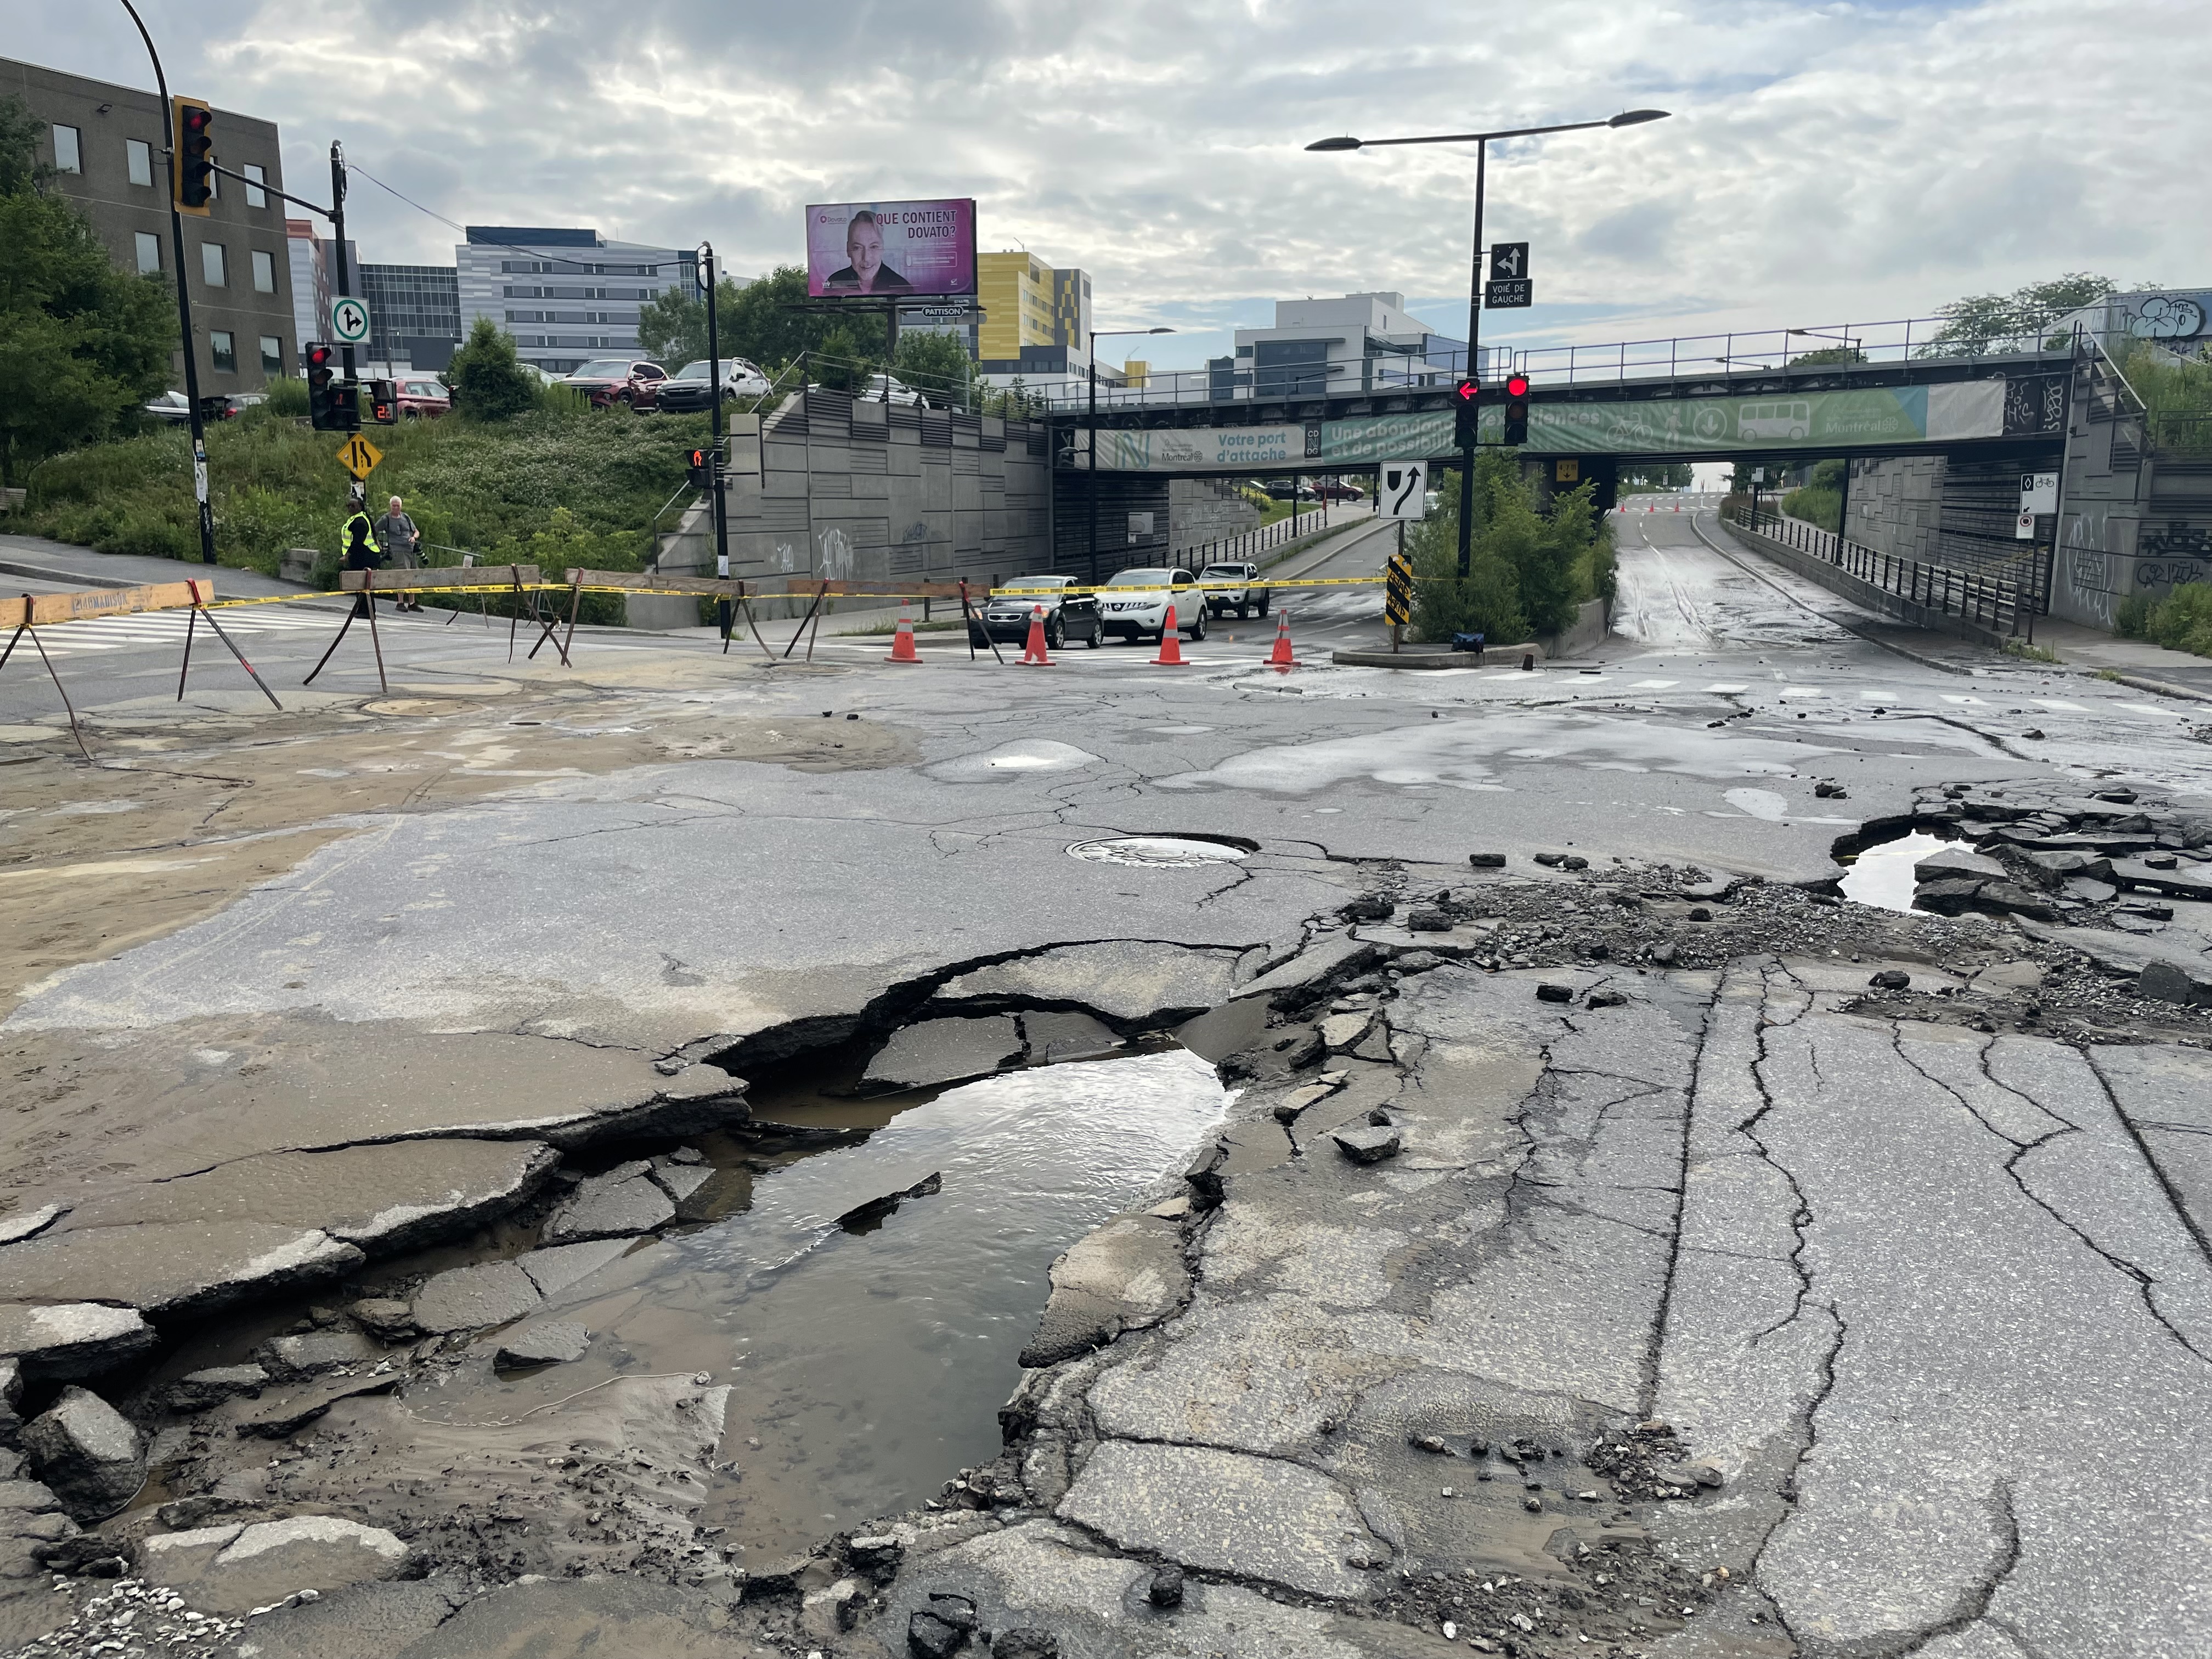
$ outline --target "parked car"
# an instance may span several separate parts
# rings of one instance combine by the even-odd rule
[[[422,418],[441,416],[450,412],[453,405],[450,390],[434,376],[415,375],[398,378],[396,385],[398,409],[401,418]]]
[[[1060,649],[1070,638],[1083,638],[1090,649],[1102,645],[1104,633],[1098,597],[1089,593],[1015,593],[989,599],[981,608],[981,625],[971,620],[969,629],[971,643],[980,647],[993,640],[1024,643],[1036,609],[1042,607],[1045,640],[1049,649]],[[1077,577],[1061,574],[1020,575],[1002,586],[1015,588],[1065,588],[1077,585]]]
[[[927,401],[922,394],[888,374],[878,374],[868,376],[855,396],[857,399],[919,406],[925,405]]]
[[[190,418],[191,407],[189,400],[183,392],[173,390],[161,394],[142,406],[142,411],[149,417],[164,422],[184,422]]]
[[[1358,484],[1339,478],[1333,478],[1320,480],[1314,487],[1315,495],[1322,501],[1358,501],[1364,498],[1365,491]]]
[[[593,408],[609,408],[618,403],[627,404],[634,410],[648,410],[653,407],[659,386],[669,378],[665,368],[647,361],[607,357],[586,362],[562,380],[562,383],[586,394]]]
[[[1148,568],[1121,570],[1108,584],[1101,598],[1103,630],[1107,635],[1135,641],[1164,639],[1166,611],[1171,604],[1176,611],[1177,631],[1196,642],[1205,638],[1208,609],[1197,586],[1197,578],[1187,569],[1174,568]],[[1121,594],[1115,590],[1142,590]]]
[[[1249,562],[1206,564],[1198,575],[1210,613],[1218,618],[1233,608],[1240,619],[1254,614],[1267,616],[1271,604],[1271,589],[1255,586],[1261,578],[1258,566]]]
[[[1267,480],[1263,486],[1267,495],[1275,500],[1308,501],[1316,500],[1315,486],[1302,480],[1295,481],[1286,477]]]
[[[707,410],[711,404],[709,362],[702,359],[691,362],[660,384],[655,395],[655,408],[665,412],[696,412]],[[721,360],[722,400],[765,396],[771,389],[769,379],[757,366],[739,357]]]

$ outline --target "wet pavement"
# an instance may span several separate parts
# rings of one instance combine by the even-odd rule
[[[3,690],[6,1138],[15,1235],[0,1253],[27,1417],[79,1376],[159,1439],[122,1515],[64,1514],[27,1464],[0,1565],[0,1651],[64,1624],[121,1572],[202,1548],[149,1539],[319,1515],[398,1539],[409,1566],[164,1650],[343,1653],[338,1602],[389,1652],[471,1652],[468,1619],[704,1653],[898,1654],[928,1621],[1051,1628],[1062,1653],[1442,1651],[1653,1653],[2184,1651],[2205,1622],[2191,1557],[2212,1504],[2186,1413],[2207,1362],[2205,1008],[2141,996],[2122,949],[2203,957],[2202,904],[2136,918],[2082,897],[2057,923],[1910,912],[1911,858],[1858,832],[1945,802],[1944,785],[2080,793],[2130,784],[2191,852],[2212,770],[2193,705],[1993,653],[1951,672],[1870,644],[1841,602],[1731,548],[1708,515],[1623,514],[1620,631],[1588,661],[1521,671],[1261,670],[1273,627],[1227,625],[1176,671],[1114,647],[1025,672],[923,642],[924,670],[880,665],[881,642],[825,642],[811,670],[617,635],[583,637],[575,671],[516,662],[474,622],[394,625],[392,696],[357,661],[284,716],[211,687],[179,704],[161,641],[83,656],[98,770],[72,764],[33,682]],[[1307,659],[1382,636],[1373,615],[1322,590],[1286,602]],[[252,1579],[228,1537],[175,1583],[213,1611]],[[582,1356],[524,1370],[495,1363],[502,1341],[586,1329]],[[252,1363],[259,1390],[179,1402],[179,1378]],[[481,1325],[425,1329],[461,1269]],[[1189,1573],[1180,1612],[1147,1598],[1167,1562]],[[108,1606],[48,1652],[88,1652]]]

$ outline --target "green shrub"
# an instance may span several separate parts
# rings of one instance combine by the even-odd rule
[[[1456,632],[1480,631],[1492,641],[1506,645],[1570,626],[1580,605],[1595,597],[1611,597],[1615,578],[1610,526],[1595,508],[1592,485],[1555,495],[1548,510],[1540,510],[1512,453],[1494,450],[1478,456],[1474,482],[1475,516],[1469,574],[1457,575],[1458,474],[1447,473],[1439,484],[1440,506],[1407,537],[1416,577],[1413,624],[1418,637],[1436,642]]]
[[[266,402],[247,411],[246,418],[272,418],[292,419],[308,416],[311,413],[308,390],[305,380],[295,376],[283,376],[270,380],[266,386]]]
[[[542,383],[519,362],[513,337],[499,328],[489,317],[478,317],[464,344],[453,354],[443,379],[452,390],[454,411],[471,419],[489,422],[507,421],[536,406]]]
[[[2212,657],[2212,583],[2193,582],[2176,587],[2169,596],[2152,607],[2148,623],[2148,638],[2166,648]]]
[[[2145,593],[2133,593],[2122,599],[2114,610],[2114,630],[2122,637],[2141,640],[2148,638],[2151,616],[2156,604],[2153,597]]]

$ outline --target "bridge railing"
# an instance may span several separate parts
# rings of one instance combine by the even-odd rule
[[[1721,395],[1740,395],[1741,378],[1944,358],[2071,357],[2087,336],[2054,316],[2011,319],[2001,331],[1966,328],[1957,318],[1937,316],[1549,347],[1483,347],[1486,383],[1517,369],[1540,388],[1710,380]],[[1276,403],[1350,396],[1381,396],[1447,388],[1465,375],[1468,355],[1463,348],[1425,357],[1368,360],[1362,383],[1354,384],[1344,364],[1252,367],[1247,359],[1234,368],[1150,372],[1135,385],[1097,385],[1096,403],[1101,410],[1193,404]],[[1092,389],[1079,374],[1030,392],[1054,413],[1081,412],[1089,407]]]
[[[1882,553],[1771,509],[1733,496],[1723,504],[1721,516],[1748,530],[1820,560],[1888,593],[1944,614],[1960,616],[1992,632],[2033,639],[2033,617],[2048,613],[2048,564],[2040,557],[2029,562],[2027,580],[2009,579]]]

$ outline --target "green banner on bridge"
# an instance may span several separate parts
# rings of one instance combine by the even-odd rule
[[[1734,452],[1761,453],[1866,446],[1890,450],[1916,444],[2004,436],[2006,429],[2006,381],[1988,380],[1923,386],[1711,398],[1577,402],[1539,399],[1531,404],[1527,447],[1529,453],[1650,456]],[[1416,459],[1447,459],[1455,453],[1453,414],[1445,410],[1276,425],[1103,430],[1097,462],[1103,471],[1162,472],[1318,471]],[[1480,415],[1481,441],[1495,445],[1502,436],[1503,409],[1494,401]]]

